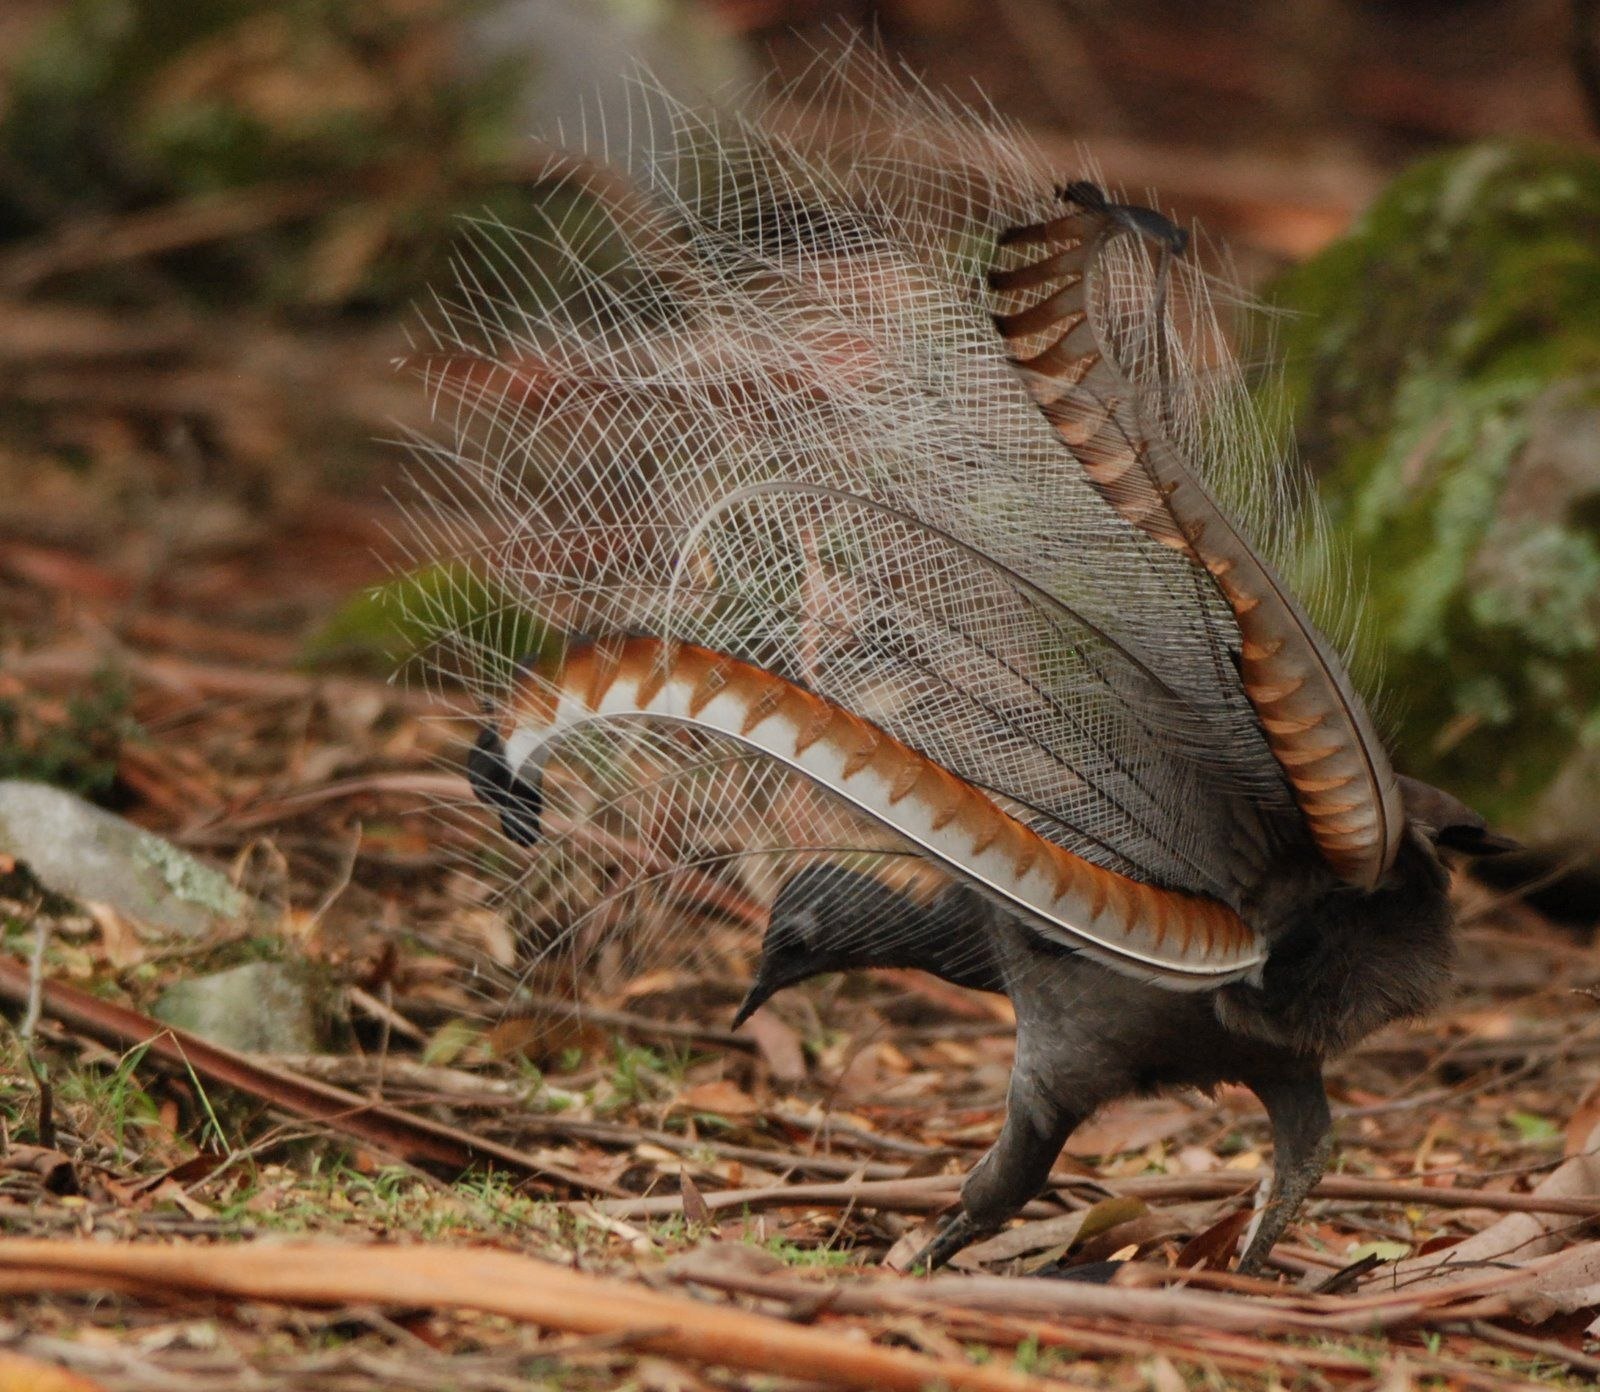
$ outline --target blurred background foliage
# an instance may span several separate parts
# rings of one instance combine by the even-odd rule
[[[174,264],[176,284],[195,296],[298,306],[395,305],[446,273],[445,252],[462,213],[498,213],[514,223],[529,197],[508,171],[519,141],[509,118],[534,61],[531,53],[469,68],[459,60],[454,34],[472,6],[423,0],[210,0],[203,4],[149,0],[76,0],[46,24],[15,67],[0,147],[9,177],[0,188],[0,234],[26,237],[84,213],[121,214],[198,196],[296,190],[291,214],[238,235],[186,248]],[[81,286],[113,293],[122,285]]]
[[[1369,622],[1381,654],[1407,766],[1537,839],[1600,835],[1594,797],[1600,740],[1600,164],[1589,150],[1500,141],[1427,159],[1393,181],[1344,238],[1277,281],[1288,392],[1302,452],[1369,587]]]

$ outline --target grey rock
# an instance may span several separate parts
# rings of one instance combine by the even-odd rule
[[[220,872],[159,837],[58,788],[25,780],[0,780],[0,853],[21,862],[46,889],[76,902],[106,904],[150,936],[198,937],[257,915],[257,907]]]

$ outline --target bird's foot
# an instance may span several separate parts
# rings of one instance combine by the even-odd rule
[[[944,1266],[963,1248],[994,1231],[992,1226],[980,1225],[964,1210],[942,1219],[938,1232],[921,1250],[911,1262],[911,1270],[922,1269],[930,1273]]]

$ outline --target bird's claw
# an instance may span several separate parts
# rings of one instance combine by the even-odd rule
[[[979,1225],[963,1210],[941,1220],[940,1226],[934,1237],[921,1249],[911,1263],[911,1270],[923,1269],[930,1273],[942,1267],[961,1250],[977,1239],[988,1235],[992,1229]]]

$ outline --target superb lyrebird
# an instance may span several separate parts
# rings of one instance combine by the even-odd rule
[[[926,1256],[938,1263],[1036,1194],[1070,1129],[1108,1099],[1161,1086],[1244,1082],[1264,1099],[1277,1145],[1273,1195],[1243,1259],[1258,1264],[1327,1162],[1323,1061],[1382,1024],[1426,1009],[1449,974],[1450,913],[1440,848],[1494,849],[1480,819],[1445,794],[1397,776],[1329,628],[1359,607],[1311,495],[1259,414],[1212,311],[1212,287],[1180,227],[1083,179],[1060,186],[1017,134],[880,74],[832,92],[851,117],[780,129],[764,116],[679,115],[612,151],[624,174],[585,180],[567,158],[534,227],[483,228],[424,365],[454,416],[454,436],[422,452],[437,487],[420,549],[431,559],[463,561],[552,637],[532,661],[511,667],[484,624],[456,625],[488,717],[469,766],[476,790],[500,812],[531,954],[568,953],[579,976],[615,944],[651,939],[709,887],[736,885],[773,902],[747,1015],[775,990],[823,970],[912,965],[1013,999],[1019,1039],[1004,1128]]]

